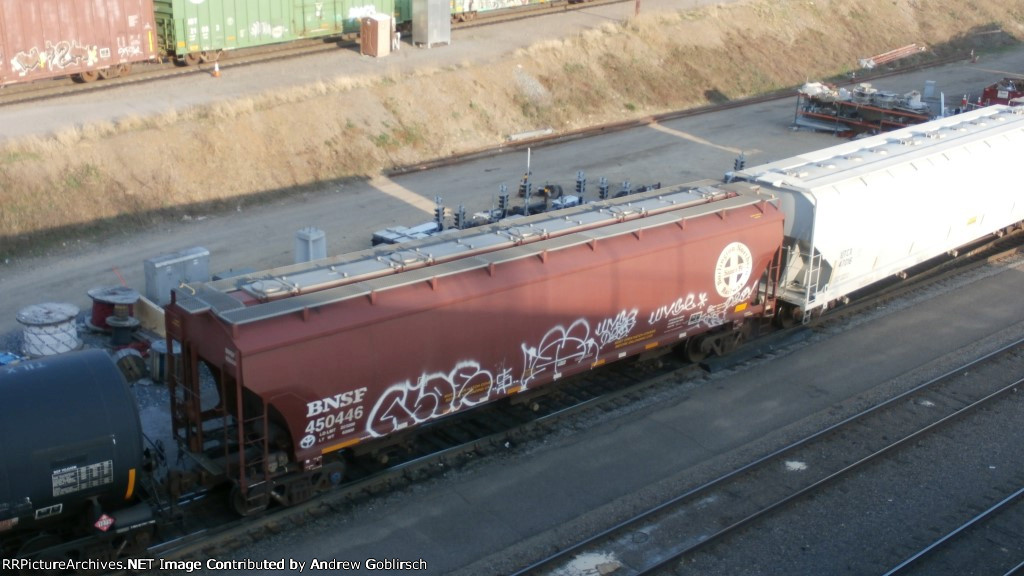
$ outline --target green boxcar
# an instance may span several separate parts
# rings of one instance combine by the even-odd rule
[[[412,18],[412,0],[394,0],[394,19],[400,28],[411,26]]]
[[[545,4],[552,0],[449,0],[450,10],[452,21],[464,21],[471,20],[479,13],[519,7],[528,5]],[[412,6],[413,0],[395,0],[395,20],[399,25],[411,23],[412,19]]]
[[[549,0],[450,0],[451,12],[454,19],[471,19],[473,15],[483,12],[513,8],[530,5],[547,3]]]
[[[222,51],[282,43],[299,39],[359,32],[360,18],[377,13],[394,15],[394,0],[155,0],[156,21],[163,53],[181,62],[192,64],[202,61],[215,61]]]

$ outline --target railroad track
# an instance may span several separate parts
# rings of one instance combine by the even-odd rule
[[[888,283],[880,282],[874,285],[864,292],[851,294],[851,302],[839,308],[834,309],[825,317],[814,324],[820,329],[830,323],[861,313],[907,295],[923,285],[941,281],[979,267],[1006,260],[1024,252],[1024,233],[1018,232],[1010,235],[980,240],[963,248],[956,254],[932,260],[906,270],[904,279],[892,278]]]
[[[186,67],[177,66],[172,61],[136,64],[131,74],[85,84],[73,82],[69,77],[0,87],[0,107],[9,105],[41,103],[50,100],[99,91],[116,89],[123,86],[179,78],[183,76],[208,75],[213,69],[213,64],[209,63]],[[358,45],[358,37],[355,33],[304,40],[235,51],[225,51],[217,63],[222,70],[301,58],[321,53],[343,49],[354,50]],[[467,20],[452,23],[452,31],[498,25],[505,23],[607,5],[623,3],[631,0],[589,0],[585,2],[571,2],[567,0],[554,0],[544,3],[483,13]]]
[[[883,576],[936,574],[940,572],[959,571],[966,573],[973,568],[981,566],[1001,566],[1000,571],[992,573],[1007,576],[1024,573],[1024,561],[1017,561],[1007,556],[1007,551],[1018,549],[1024,538],[1024,487],[1022,487],[923,548],[887,572]]]
[[[448,165],[507,150],[557,143],[687,117],[695,116],[763,102],[793,97],[793,88],[784,88],[779,90],[753,97],[631,120],[600,125],[565,133],[559,133],[523,139],[506,144],[409,166],[397,166],[388,171],[388,176]],[[170,61],[137,66],[132,74],[88,84],[75,83],[66,77],[33,83],[0,87],[0,107],[17,104],[31,104],[98,91],[115,89],[127,85],[173,79],[184,76],[209,75],[213,69],[210,63],[181,68]],[[358,45],[354,35],[296,41],[285,44],[227,52],[218,63],[224,70],[300,58]],[[482,27],[607,5],[626,3],[631,0],[553,0],[547,3],[491,12],[468,21],[452,23],[452,30]],[[890,67],[875,69],[845,83],[834,79],[839,84],[850,84],[884,78],[950,63],[968,58],[967,54],[924,60],[911,64],[900,62]]]
[[[182,507],[173,516],[188,519],[186,523],[174,524],[162,541],[148,549],[152,558],[185,559],[223,556],[244,545],[324,515],[342,513],[351,506],[458,468],[464,463],[500,454],[514,446],[540,438],[560,429],[594,419],[594,415],[656,396],[661,392],[697,383],[702,377],[703,371],[670,355],[653,362],[623,362],[570,379],[541,396],[503,403],[424,429],[399,448],[390,450],[386,459],[362,460],[349,469],[351,481],[331,492],[297,506],[272,509],[256,517],[237,519],[228,511],[226,495],[216,493],[197,496],[193,505],[205,511],[202,519],[196,519]],[[1016,234],[997,243],[988,243],[952,261],[928,268],[909,281],[884,290],[842,310],[843,315],[853,314],[962,271],[966,268],[1018,253],[1024,234]],[[715,361],[714,370],[741,363],[768,350],[777,351],[805,338],[811,331],[836,320],[838,315],[829,315],[809,326],[798,326],[757,339],[726,358]],[[530,568],[521,573],[540,573]]]
[[[533,137],[510,140],[500,145],[462,152],[455,156],[443,157],[415,164],[395,166],[383,173],[388,177],[449,166],[510,151],[560,144],[586,138],[603,135],[675,120],[700,116],[758,104],[793,98],[795,93],[795,87],[788,87],[745,98],[679,110],[638,118],[585,127],[576,130],[537,135]],[[966,60],[966,54],[928,60],[898,68],[876,69],[852,79],[835,79],[829,80],[837,85],[844,86],[886,78]]]
[[[860,315],[900,298],[908,297],[918,290],[982,266],[1006,260],[1024,252],[1024,232],[1019,231],[1008,236],[982,240],[964,248],[956,255],[930,260],[908,270],[904,279],[894,278],[887,283],[879,282],[864,291],[851,295],[852,300],[841,307],[829,310],[825,315],[817,317],[808,323],[807,327],[816,331],[823,331],[849,318]],[[701,367],[710,373],[721,370],[764,353],[772,344],[766,341],[750,343],[725,357],[710,357],[701,363]]]
[[[728,546],[730,541],[765,517],[828,488],[832,482],[859,472],[954,421],[966,418],[1016,392],[1024,381],[1024,338],[999,350],[960,367],[691,490],[574,545],[561,550],[514,573],[518,576],[586,573],[578,563],[580,558],[595,559],[603,564],[602,568],[617,575],[672,573],[676,566],[697,552],[712,546]]]
[[[192,521],[185,506],[174,516],[189,519],[187,524],[175,525],[162,541],[147,550],[152,558],[179,559],[221,556],[249,542],[327,514],[340,513],[353,504],[389,491],[442,474],[464,462],[503,452],[514,445],[544,436],[573,418],[589,418],[596,412],[611,410],[622,404],[634,402],[658,389],[678,386],[680,381],[699,377],[701,370],[671,357],[663,361],[618,364],[571,379],[545,395],[514,403],[506,402],[422,429],[403,448],[390,451],[387,459],[361,460],[349,469],[350,481],[336,489],[304,503],[286,508],[273,508],[258,516],[228,521],[227,497],[213,493],[193,504],[206,513],[206,520]]]

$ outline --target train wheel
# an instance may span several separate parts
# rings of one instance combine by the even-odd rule
[[[345,473],[345,466],[343,462],[338,461],[324,464],[321,470],[316,473],[313,478],[313,484],[318,491],[326,491],[338,486],[344,481]]]
[[[738,332],[725,334],[720,337],[717,342],[717,349],[716,351],[719,356],[724,356],[732,353],[740,346],[744,339],[742,333]]]
[[[118,76],[126,76],[130,74],[132,70],[132,63],[125,63],[117,65]]]
[[[102,79],[110,79],[119,77],[121,75],[121,71],[119,67],[115,66],[111,66],[103,69],[99,71],[99,77]]]
[[[175,63],[180,66],[194,66],[198,65],[201,61],[202,57],[200,53],[187,53],[187,54],[176,56]]]
[[[81,83],[88,83],[96,81],[100,78],[100,72],[96,70],[89,70],[72,76],[73,81]]]
[[[781,328],[789,328],[795,325],[800,319],[795,307],[785,305],[780,306],[774,319],[776,325]]]
[[[28,558],[37,558],[43,560],[59,560],[63,559],[59,554],[49,553],[43,551],[58,546],[62,543],[61,539],[55,535],[43,533],[30,539],[19,549],[18,556]],[[56,569],[46,570],[38,569],[20,571],[21,574],[39,574],[47,576],[61,574],[61,569]]]
[[[692,363],[696,364],[704,360],[708,356],[708,351],[705,345],[706,340],[702,337],[698,336],[687,340],[684,353],[685,358]]]
[[[266,509],[268,502],[266,494],[262,497],[250,500],[243,495],[240,487],[237,484],[232,487],[229,497],[229,502],[233,510],[240,516],[249,516],[261,512]]]

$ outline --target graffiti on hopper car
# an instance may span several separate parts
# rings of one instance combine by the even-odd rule
[[[707,306],[708,298],[706,293],[702,292],[698,294],[691,293],[684,297],[681,297],[670,303],[654,310],[650,315],[648,322],[653,325],[663,320],[668,319],[670,328],[674,326],[674,320],[687,313],[695,310],[702,309]]]
[[[486,402],[490,398],[495,380],[494,375],[475,361],[461,361],[448,373],[438,372],[421,375],[415,382],[407,381],[393,385],[384,392],[368,415],[367,430],[373,436],[382,436],[422,422]]]
[[[600,347],[602,348],[608,344],[624,339],[631,333],[636,325],[636,318],[639,311],[635,308],[629,311],[622,310],[616,317],[601,321],[596,327],[595,332],[598,336],[600,341]]]
[[[600,346],[592,335],[589,322],[584,318],[580,318],[567,327],[559,325],[550,329],[536,346],[528,346],[526,342],[521,345],[524,357],[523,385],[528,386],[534,380],[551,372],[551,378],[558,378],[560,374],[559,370],[566,364],[578,364],[589,358],[596,359]]]
[[[502,365],[490,371],[475,360],[459,361],[450,372],[423,373],[415,381],[409,380],[395,384],[388,388],[371,409],[367,421],[367,431],[371,437],[379,437],[467,408],[488,402],[496,397],[528,390],[531,384],[542,378],[558,379],[566,368],[594,361],[603,347],[628,340],[637,323],[638,309],[621,310],[616,316],[601,320],[594,328],[586,318],[579,318],[567,326],[559,325],[552,327],[535,343],[523,342],[520,347],[523,355],[522,372],[517,379],[512,367]]]
[[[718,303],[711,303],[709,296],[706,292],[695,293],[691,292],[653,310],[648,319],[648,324],[653,325],[663,322],[665,332],[682,329],[690,329],[702,326],[712,328],[724,324],[727,320],[728,311],[735,306],[749,300],[753,292],[753,288],[750,284],[753,268],[753,256],[748,247],[740,242],[733,242],[725,247],[717,260],[714,272],[715,290],[725,299]]]
[[[727,320],[727,312],[737,305],[749,300],[753,292],[753,286],[747,286],[739,289],[722,302],[716,303],[711,303],[706,293],[690,293],[652,311],[648,319],[648,324],[653,325],[664,322],[664,332],[682,329],[691,329],[701,327],[713,328],[724,324]]]

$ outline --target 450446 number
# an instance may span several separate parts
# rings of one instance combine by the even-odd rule
[[[313,420],[310,420],[305,430],[306,434],[313,434],[318,433],[335,428],[344,424],[353,422],[363,417],[364,409],[361,405],[356,407],[319,417]]]

